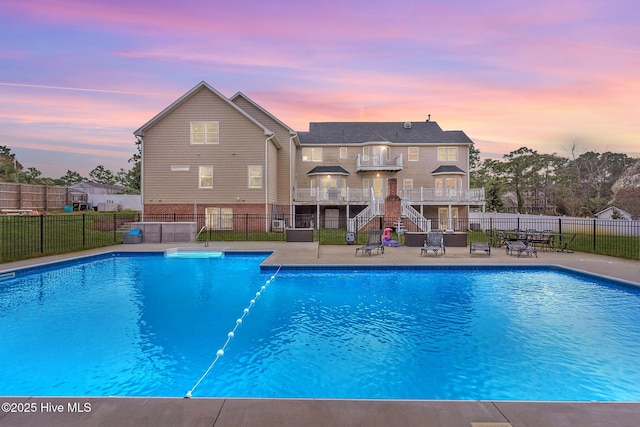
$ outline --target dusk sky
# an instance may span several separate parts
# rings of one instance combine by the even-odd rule
[[[497,158],[524,145],[539,152],[569,156],[573,145],[577,154],[588,151],[612,151],[640,158],[640,6],[636,0],[562,0],[529,2],[509,0],[390,1],[370,0],[336,1],[201,0],[0,0],[0,144],[10,147],[24,167],[36,167],[47,177],[58,178],[69,169],[85,175],[99,163],[115,172],[132,166],[126,162],[135,152],[134,131],[202,80],[229,97],[240,90],[297,131],[306,131],[311,121],[420,121],[430,116],[445,130],[462,130],[474,141],[482,156]]]

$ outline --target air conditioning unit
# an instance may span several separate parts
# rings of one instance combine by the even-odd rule
[[[285,227],[285,221],[282,219],[276,219],[272,220],[272,231],[276,231],[283,232]]]

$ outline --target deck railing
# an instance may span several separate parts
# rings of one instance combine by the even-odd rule
[[[448,203],[481,203],[485,201],[485,197],[484,188],[464,189],[456,189],[444,188],[442,189],[421,187],[413,189],[399,189],[399,196],[405,201],[419,203],[429,202]]]

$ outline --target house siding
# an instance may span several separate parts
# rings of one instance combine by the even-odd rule
[[[206,88],[202,88],[146,131],[144,138],[144,187],[143,191],[145,207],[155,204],[216,203],[234,203],[239,199],[248,204],[264,204],[264,189],[248,189],[247,165],[265,165],[265,131]],[[219,121],[219,144],[190,145],[190,121]],[[208,165],[213,166],[213,189],[199,189],[198,167]],[[171,172],[171,165],[189,165],[190,171]]]
[[[269,197],[270,203],[277,203],[280,213],[288,213],[288,207],[290,203],[290,188],[292,187],[291,178],[292,174],[289,160],[291,151],[290,139],[292,136],[290,130],[275,120],[243,96],[236,96],[232,101],[255,119],[273,132],[281,145],[274,155],[270,149],[269,156],[269,173],[268,178],[269,184],[276,183],[275,188],[269,185]]]
[[[134,133],[143,137],[143,199],[145,214],[203,214],[207,207],[231,208],[235,214],[280,214],[322,211],[326,208],[339,209],[341,215],[352,217],[369,203],[365,198],[342,199],[323,196],[320,206],[316,206],[315,195],[307,190],[292,204],[293,190],[310,188],[312,179],[316,179],[315,186],[327,175],[308,176],[309,172],[317,166],[337,166],[347,171],[349,175],[335,174],[337,185],[363,191],[365,179],[370,189],[376,179],[382,179],[381,197],[387,197],[390,177],[396,180],[398,195],[402,195],[404,179],[411,179],[413,189],[435,190],[437,178],[456,178],[456,189],[469,189],[469,147],[473,142],[460,131],[444,131],[434,122],[397,123],[393,122],[310,123],[310,132],[296,132],[241,93],[228,99],[203,81]],[[416,209],[429,218],[438,218],[438,208],[449,207],[447,199],[431,190],[424,193],[406,193]],[[191,121],[217,121],[219,125],[219,144],[190,144],[190,125]],[[358,172],[358,155],[363,156],[363,147],[370,147],[369,155],[372,160],[374,146],[385,146],[389,152],[384,165],[372,164]],[[213,166],[213,189],[199,189],[199,166]],[[262,166],[262,188],[249,189],[248,168],[251,164]],[[302,152],[305,147],[322,147],[322,162],[302,162]],[[458,147],[458,160],[438,161],[438,147]],[[471,197],[451,206],[457,208],[459,217],[468,215],[468,203],[477,201]],[[409,147],[417,148],[418,161],[409,161]],[[187,171],[171,171],[172,165],[189,167]],[[340,147],[347,147],[347,158],[340,158]],[[402,155],[402,169],[395,161]],[[433,174],[442,170],[450,172]],[[270,227],[266,219],[264,227]]]

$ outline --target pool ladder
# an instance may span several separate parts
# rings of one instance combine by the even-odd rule
[[[201,233],[207,229],[206,225],[204,226],[203,226],[197,234],[195,239],[197,243],[199,237]],[[205,240],[205,247],[208,247],[209,240]]]

